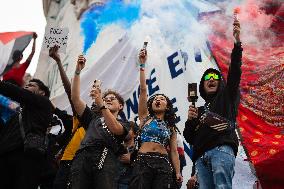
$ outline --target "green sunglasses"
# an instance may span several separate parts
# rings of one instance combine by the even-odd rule
[[[220,76],[218,74],[214,73],[208,73],[208,74],[204,76],[204,79],[205,81],[210,80],[211,76],[214,80],[219,80],[220,78]]]

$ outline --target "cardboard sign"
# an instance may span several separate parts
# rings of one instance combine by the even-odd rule
[[[43,44],[43,50],[48,52],[50,48],[56,45],[59,47],[58,52],[61,53],[66,53],[66,49],[67,45],[68,35],[69,31],[68,28],[63,28],[47,27],[45,33]]]

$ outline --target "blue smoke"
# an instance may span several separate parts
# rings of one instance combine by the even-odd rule
[[[84,36],[84,40],[83,53],[86,54],[87,50],[91,47],[93,43],[95,43],[98,35],[101,30],[106,26],[114,23],[118,23],[122,25],[126,29],[130,27],[139,17],[140,10],[141,0],[138,0],[134,3],[125,3],[121,0],[112,0],[105,4],[106,5],[92,7],[83,14],[81,24],[82,32]]]

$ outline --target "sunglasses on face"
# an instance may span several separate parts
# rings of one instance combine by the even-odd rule
[[[221,77],[217,74],[213,73],[210,73],[206,75],[205,74],[204,79],[205,81],[210,80],[211,76],[214,80],[219,80],[220,78]]]

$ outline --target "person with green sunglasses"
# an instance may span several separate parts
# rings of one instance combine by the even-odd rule
[[[212,78],[215,80],[219,80],[220,78],[219,74],[216,74],[212,72],[213,73],[209,73],[204,76],[204,80],[206,81],[211,79]]]
[[[240,24],[238,20],[235,20],[233,33],[235,38],[235,42],[231,57],[231,64],[229,70],[226,85],[224,82],[219,71],[215,69],[211,68],[205,71],[201,79],[199,87],[200,96],[205,100],[204,106],[199,107],[189,106],[188,115],[188,119],[185,124],[185,128],[183,134],[187,142],[193,146],[193,161],[196,165],[197,179],[199,183],[199,189],[217,189],[221,188],[232,189],[232,180],[234,173],[235,158],[238,150],[238,139],[235,130],[237,112],[240,98],[239,91],[239,86],[241,75],[241,68],[242,50],[239,34],[240,36]]]

